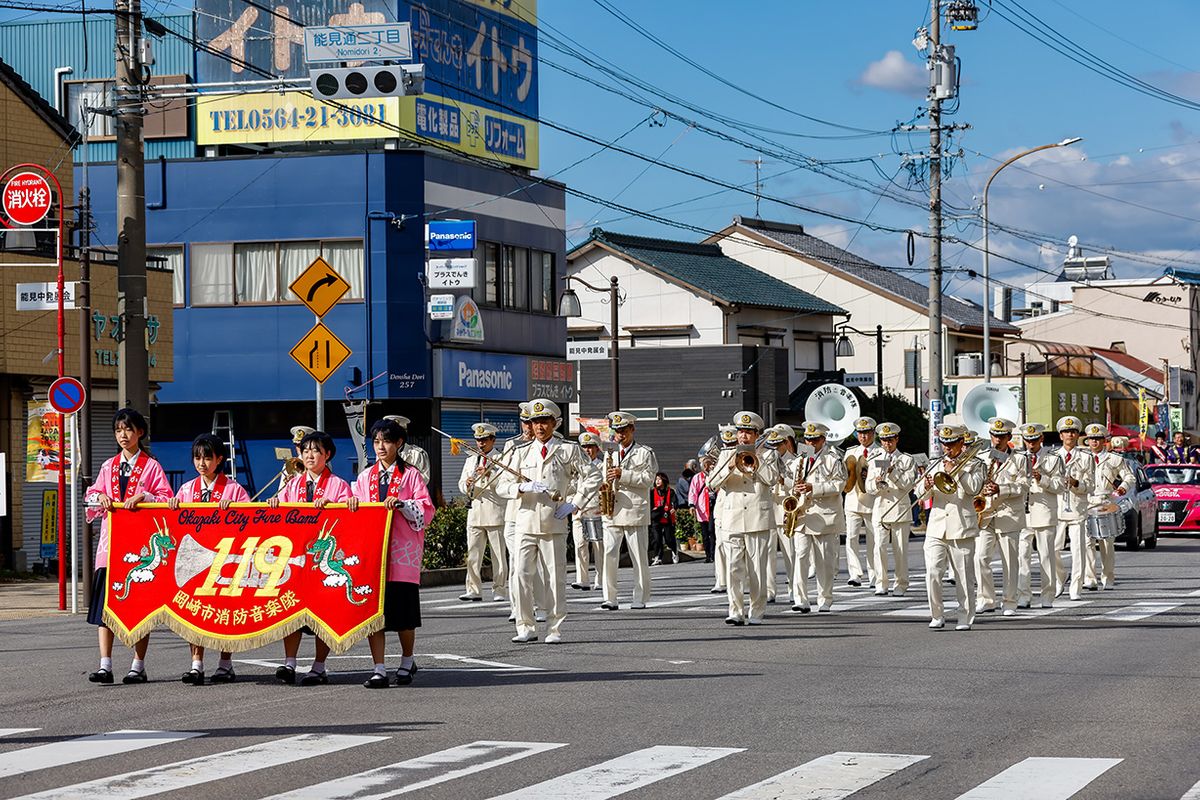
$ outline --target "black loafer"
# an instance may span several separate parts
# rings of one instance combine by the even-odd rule
[[[213,684],[222,683],[233,683],[236,679],[235,671],[231,668],[227,668],[219,667],[214,673],[210,680]]]
[[[89,682],[105,684],[112,684],[114,681],[113,673],[107,669],[102,668],[89,674],[88,678]]]
[[[849,579],[846,584],[853,587],[861,587],[861,581],[857,579]]]
[[[375,672],[363,683],[364,688],[377,689],[388,688],[389,684],[389,680],[386,674],[382,674]]]
[[[132,684],[145,683],[149,680],[147,674],[143,668],[143,670],[131,670],[122,679],[123,684]]]
[[[326,671],[318,672],[309,671],[301,680],[301,685],[305,686],[324,685],[330,682]]]
[[[277,668],[275,674],[276,679],[284,683],[295,685],[296,681],[296,673],[294,667],[284,665]]]
[[[181,679],[182,683],[197,686],[203,686],[205,674],[202,670],[192,669],[183,674]]]
[[[413,682],[413,678],[418,670],[415,660],[410,668],[406,669],[402,667],[397,668],[395,682],[397,686],[409,685]]]

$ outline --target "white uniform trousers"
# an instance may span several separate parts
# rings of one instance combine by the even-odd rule
[[[792,537],[793,543],[793,566],[791,575],[792,607],[809,608],[810,604],[808,589],[808,575],[812,560],[812,538],[802,532],[798,532]]]
[[[991,560],[996,550],[999,550],[1002,566],[1003,608],[1016,608],[1017,603],[1018,554],[1019,550],[1019,532],[998,532],[989,527],[980,530],[976,546],[975,567],[979,584],[977,594],[977,600],[980,606],[986,608],[994,608],[996,604],[995,582],[991,567]]]
[[[648,545],[649,531],[648,526],[621,526],[611,525],[606,521],[604,525],[604,562],[603,571],[604,601],[610,603],[618,603],[618,579],[620,550],[622,541],[626,541],[634,576],[633,604],[644,604],[649,600],[651,588],[648,561]]]
[[[874,560],[874,531],[872,525],[872,513],[868,511],[862,513],[847,511],[845,515],[846,523],[846,553],[847,571],[851,579],[862,581],[864,570],[858,551],[859,535],[866,535],[866,569],[869,585],[874,586],[876,579],[876,566]]]
[[[600,588],[602,584],[604,553],[603,549],[604,543],[588,541],[584,536],[582,524],[582,519],[579,515],[575,515],[572,520],[573,533],[575,552],[575,565],[576,583],[585,586],[589,585],[589,565],[593,559],[593,553],[596,572],[596,580],[590,584],[593,588]]]
[[[517,563],[519,547],[515,521],[505,522],[504,533],[504,541],[509,554],[508,583],[508,591],[510,606],[515,615],[517,607],[517,598],[521,576]],[[549,602],[546,575],[539,565],[532,590],[535,607],[541,610],[545,610]]]
[[[1060,568],[1059,551],[1055,548],[1056,528],[1047,526],[1023,531],[1020,535],[1018,554],[1019,565],[1018,576],[1018,605],[1032,605],[1032,572],[1033,546],[1036,541],[1037,550],[1040,566],[1040,602],[1043,607],[1051,606],[1057,590],[1057,580]]]
[[[1069,582],[1068,586],[1070,599],[1079,599],[1086,579],[1090,574],[1094,582],[1094,574],[1092,562],[1092,547],[1085,534],[1083,520],[1059,522],[1056,541],[1061,541],[1069,535],[1072,562]]]
[[[1069,582],[1069,574],[1062,553],[1067,544],[1067,526],[1074,523],[1068,523],[1060,520],[1055,527],[1054,548],[1058,555],[1056,589],[1056,592],[1060,589],[1067,586]]]
[[[890,546],[895,566],[895,578],[890,587],[894,592],[901,593],[907,591],[909,580],[907,553],[907,546],[911,530],[911,522],[896,522],[894,523],[875,523],[874,530],[876,585],[877,589],[888,589],[888,551]]]
[[[565,593],[566,547],[566,534],[536,535],[522,532],[518,537],[517,562],[518,586],[516,611],[516,629],[518,634],[531,634],[535,632],[535,586],[540,582],[539,571],[546,576],[547,592],[546,604],[540,607],[547,612],[548,633],[558,633],[566,614]]]
[[[1115,544],[1114,539],[1098,539],[1098,545],[1101,567],[1100,584],[1102,588],[1108,588],[1115,585]],[[1096,581],[1096,577],[1093,566],[1092,580]]]
[[[794,544],[793,537],[784,536],[782,526],[777,526],[772,529],[767,547],[768,553],[768,601],[773,601],[777,595],[777,581],[776,556],[777,550],[782,549],[786,578],[785,586],[790,594],[794,580]]]
[[[926,537],[924,545],[926,573],[926,586],[932,619],[945,618],[942,578],[948,565],[954,574],[956,594],[959,607],[957,619],[958,624],[972,624],[975,617],[976,587],[975,562],[975,538],[948,540]]]
[[[720,527],[714,527],[714,537],[716,544],[716,551],[714,555],[714,577],[715,575],[714,589],[726,589],[728,582],[728,562],[726,554],[726,550],[721,544],[725,537],[725,535]]]
[[[465,593],[477,597],[482,593],[481,569],[484,556],[485,547],[491,546],[493,596],[506,597],[508,592],[507,546],[504,541],[502,526],[479,527],[467,526],[467,547]]]
[[[719,546],[724,549],[728,573],[727,591],[729,615],[742,620],[747,617],[744,594],[749,591],[749,618],[760,621],[765,613],[767,594],[768,546],[770,535],[768,530],[744,533],[727,533]]]
[[[803,533],[809,540],[809,556],[815,567],[815,574],[817,585],[817,600],[822,605],[832,604],[834,584],[836,580],[838,563],[839,536],[837,532],[819,534]]]

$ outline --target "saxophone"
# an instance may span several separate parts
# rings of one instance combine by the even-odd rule
[[[791,490],[783,500],[784,520],[784,535],[792,538],[799,523],[801,515],[811,497],[811,493],[798,494],[798,488],[801,483],[806,483],[812,466],[811,462],[806,458],[802,472],[798,468],[796,478],[793,483]]]
[[[615,504],[616,480],[609,481],[607,478],[608,471],[612,468],[612,463],[611,452],[605,453],[604,468],[604,474],[605,478],[599,489],[599,513],[603,516],[608,517],[612,517],[615,509]]]

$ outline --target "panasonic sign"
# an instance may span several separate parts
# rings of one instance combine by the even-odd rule
[[[458,382],[459,388],[480,389],[493,389],[512,390],[514,383],[513,373],[504,367],[493,369],[471,369],[466,363],[460,362],[458,372]]]
[[[438,397],[477,400],[520,401],[528,398],[530,374],[529,358],[522,355],[494,353],[483,351],[448,348],[440,348],[435,363],[435,392]]]
[[[476,234],[476,224],[474,220],[434,220],[427,223],[426,230],[427,249],[434,252],[447,251],[471,251],[475,250]]]

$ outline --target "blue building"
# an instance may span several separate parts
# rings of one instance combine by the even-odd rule
[[[288,286],[318,255],[342,275],[351,288],[322,321],[352,353],[324,383],[326,427],[339,444],[335,470],[347,477],[358,462],[342,407],[344,398],[368,399],[367,423],[387,413],[412,418],[412,440],[430,450],[438,483],[450,495],[461,465],[429,428],[467,433],[472,422],[487,418],[507,433],[516,429],[515,402],[536,394],[571,400],[576,377],[565,355],[565,321],[554,315],[565,256],[565,187],[528,175],[536,163],[536,121],[511,112],[536,113],[536,83],[530,88],[514,39],[511,62],[521,64],[491,102],[471,92],[471,104],[443,88],[438,96],[372,101],[379,110],[348,117],[298,91],[258,93],[219,91],[153,103],[146,125],[147,255],[174,270],[174,380],[154,389],[151,421],[154,450],[177,480],[191,475],[190,440],[214,426],[214,412],[229,412],[239,448],[239,477],[262,489],[280,469],[275,448],[288,446],[288,427],[315,422],[315,382],[289,354],[316,319]],[[113,23],[89,18],[86,29],[78,19],[0,25],[0,51],[14,68],[89,133],[87,147],[76,146],[76,184],[90,186],[96,242],[112,247],[117,237],[115,151],[106,117],[81,110],[83,105],[103,106],[111,95]],[[187,44],[192,35],[217,46],[249,7],[229,0],[198,0],[195,14],[156,18],[179,35],[153,41],[158,85],[177,86],[256,79]],[[500,25],[502,39],[519,37],[523,54],[536,44],[530,3],[513,3],[514,11],[468,0],[398,1],[388,9],[389,16],[414,19],[416,57],[434,60],[430,43],[438,25],[471,31],[477,22]],[[426,289],[425,224],[444,218],[476,221],[475,251],[450,254],[476,259],[477,286],[465,291]],[[303,63],[284,30],[249,38],[242,57],[294,76]],[[494,115],[521,129],[520,148],[493,154],[504,166],[480,163],[478,130],[491,124]],[[288,3],[306,11],[308,24],[322,24],[363,5],[333,0]],[[431,293],[456,293],[455,320],[431,320],[426,309]],[[403,130],[423,131],[425,146],[413,146]],[[287,70],[278,68],[281,51],[292,58]],[[101,452],[109,445],[99,434],[95,444]]]

